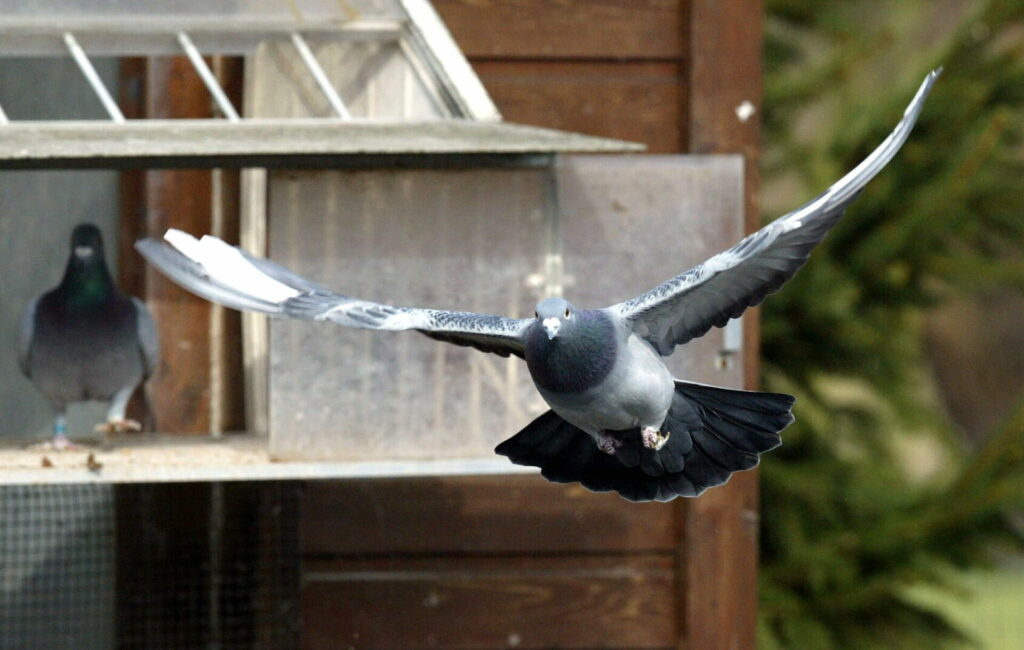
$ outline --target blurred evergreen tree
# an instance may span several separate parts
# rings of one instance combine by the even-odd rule
[[[975,451],[955,436],[930,383],[921,334],[930,309],[960,291],[1024,290],[1024,3],[1019,0],[928,0],[820,2],[813,0],[767,0],[764,118],[765,217],[775,217],[819,193],[869,153],[887,135],[928,69],[946,67],[908,143],[889,167],[874,180],[796,278],[765,303],[763,313],[764,388],[797,394],[797,422],[784,433],[784,447],[766,456],[762,465],[761,648],[944,648],[968,641],[956,628],[913,598],[908,587],[926,585],[953,588],[949,570],[986,564],[996,549],[1024,550],[1024,537],[1006,514],[1024,500],[1024,403]]]

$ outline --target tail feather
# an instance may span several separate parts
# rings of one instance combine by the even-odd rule
[[[681,410],[680,400],[695,408],[703,425],[701,429],[737,451],[758,454],[773,449],[782,443],[779,433],[794,420],[791,410],[795,400],[792,396],[777,393],[742,391],[676,381],[676,396],[672,411]],[[707,442],[706,448],[713,443]]]
[[[640,466],[642,459],[641,451],[643,448],[639,438],[628,437],[621,438],[622,445],[616,452],[616,458],[618,462],[630,468],[634,468]]]
[[[781,444],[779,432],[794,420],[790,410],[795,400],[789,395],[733,390],[677,381],[673,404],[662,428],[670,436],[660,451],[642,447],[639,429],[611,433],[623,443],[612,456],[601,452],[588,434],[565,421],[552,411],[546,412],[521,431],[498,446],[495,451],[515,463],[540,467],[542,475],[549,480],[562,483],[577,482],[596,492],[614,491],[631,501],[669,501],[679,496],[694,497],[711,487],[725,483],[733,472],[751,468],[759,463],[759,454]]]

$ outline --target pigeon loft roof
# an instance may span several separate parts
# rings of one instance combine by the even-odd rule
[[[310,0],[289,3],[267,0],[182,0],[171,10],[156,3],[49,0],[34,3],[0,0],[0,57],[60,57],[73,59],[106,118],[33,121],[30,116],[7,115],[0,96],[0,168],[175,167],[290,167],[337,166],[353,160],[366,165],[371,157],[446,159],[468,156],[477,163],[488,162],[486,158],[576,152],[638,151],[644,147],[634,143],[506,123],[427,0],[351,0],[344,3]],[[217,117],[199,120],[127,120],[89,57],[153,57],[186,55],[208,91]],[[244,106],[234,106],[203,57],[208,55],[245,56]],[[76,106],[69,111],[97,108]]]
[[[470,120],[394,121],[307,119],[252,119],[236,122],[205,120],[140,120],[123,124],[75,122],[30,122],[0,126],[0,168],[23,169],[115,167],[120,168],[145,167],[335,167],[344,165],[375,166],[391,163],[397,157],[406,165],[416,156],[428,157],[428,162],[463,160],[462,164],[489,164],[495,156],[510,155],[518,157],[566,152],[613,152],[637,150],[642,147],[620,141],[516,124]]]

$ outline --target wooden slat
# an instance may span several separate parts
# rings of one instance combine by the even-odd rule
[[[665,503],[631,504],[612,494],[594,494],[578,486],[555,485],[533,475],[527,476],[450,479],[401,479],[365,481],[310,482],[303,498],[302,533],[304,556],[346,555],[496,553],[636,552],[671,551],[678,544],[674,509]]]
[[[213,307],[211,336],[215,338],[214,361],[211,374],[213,409],[211,426],[216,432],[239,431],[246,429],[241,313],[235,310]],[[237,169],[223,169],[212,172],[215,184],[220,183],[220,191],[215,193],[219,203],[214,206],[211,222],[211,233],[232,244],[239,244],[240,220],[241,172]],[[232,105],[239,108],[242,104],[243,80],[243,60],[239,58],[216,57],[211,65]]]
[[[463,51],[470,58],[548,57],[553,58],[681,58],[685,51],[685,34],[682,28],[683,0],[562,0],[558,2],[547,0],[434,0],[434,5]]]
[[[720,648],[753,648],[756,642],[758,481],[756,471],[737,473],[727,485],[680,505],[683,540],[680,550],[680,584],[682,591],[682,634],[678,646],[687,650],[714,650]],[[743,153],[745,160],[746,231],[755,230],[758,224],[758,167],[761,85],[762,1],[690,0],[689,44],[690,48],[688,138],[690,151],[701,153]],[[758,319],[756,310],[748,310],[744,317],[744,364],[746,388],[755,389],[758,383]],[[748,101],[756,111],[747,120],[740,119],[736,108]]]
[[[145,217],[144,172],[137,170],[120,173],[120,207],[121,213],[119,239],[119,284],[123,291],[135,296],[142,296],[144,288],[145,263],[134,249],[134,242],[144,235]],[[145,97],[146,60],[142,58],[125,58],[120,61],[119,84],[119,106],[127,119],[144,118],[146,106]]]
[[[210,431],[210,322],[211,304],[182,289],[151,267],[146,268],[146,299],[155,320],[162,345],[160,370],[149,382],[158,427],[163,431],[198,433]],[[150,171],[146,173],[145,189],[147,214],[146,235],[160,238],[169,226],[196,233],[209,232],[211,224],[211,185],[209,172],[196,170]],[[209,117],[211,104],[206,90],[186,58],[149,59],[146,95],[148,118]]]
[[[474,68],[507,121],[515,122],[646,143],[648,153],[670,153],[682,150],[686,136],[686,126],[681,116],[686,114],[685,70],[680,63],[664,62],[603,63],[599,62],[566,63],[490,61],[475,61]]]
[[[364,650],[379,648],[412,650],[423,648],[497,649],[502,648],[669,648],[676,633],[673,615],[675,608],[673,560],[662,556],[450,560],[436,559],[372,562],[307,562],[303,591],[304,649],[353,648]]]

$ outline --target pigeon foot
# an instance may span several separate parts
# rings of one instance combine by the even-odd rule
[[[49,444],[53,450],[58,451],[72,450],[81,449],[78,445],[69,440],[65,434],[57,434]]]
[[[596,441],[598,448],[605,453],[610,455],[614,455],[617,449],[622,446],[622,442],[618,439],[610,435],[601,433]]]
[[[644,427],[641,432],[642,442],[645,448],[656,450],[662,449],[667,442],[670,436],[670,432],[663,433],[651,427]]]
[[[138,421],[127,419],[122,420],[113,420],[98,424],[94,428],[95,432],[108,434],[113,433],[140,432],[142,428]]]

